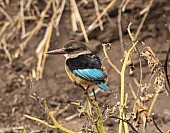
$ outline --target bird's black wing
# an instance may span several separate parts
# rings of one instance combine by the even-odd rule
[[[106,76],[102,70],[101,68],[102,64],[98,56],[93,54],[86,54],[82,55],[77,56],[79,57],[67,59],[66,64],[70,71],[71,71],[75,74],[78,75],[78,76],[90,81],[103,81],[104,83],[104,78],[105,80]]]
[[[101,61],[97,55],[91,54],[86,54],[82,55],[77,56],[79,57],[67,59],[66,64],[70,70],[84,69],[88,69],[92,68],[91,69],[95,68],[97,69],[101,69],[102,64]]]

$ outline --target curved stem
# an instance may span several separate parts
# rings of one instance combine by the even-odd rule
[[[119,69],[113,64],[108,56],[107,51],[106,53],[107,49],[107,44],[104,43],[102,44],[104,53],[107,60],[111,67],[120,75],[121,73]]]
[[[46,126],[50,128],[56,129],[55,128],[55,126],[51,125],[44,121],[34,117],[27,115],[25,115],[23,116],[29,119],[33,120]]]

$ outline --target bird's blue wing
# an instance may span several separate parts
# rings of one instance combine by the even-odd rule
[[[101,70],[97,69],[93,68],[95,69],[83,69],[73,70],[73,73],[77,75],[78,76],[90,81],[104,80],[105,76],[106,76]],[[96,85],[103,90],[108,91],[111,89],[109,88],[102,82],[101,82],[98,84]]]
[[[109,91],[111,89],[109,88],[102,82],[96,85],[98,86],[98,87],[105,91]]]
[[[102,72],[104,71],[95,68],[93,69],[81,69],[73,70],[72,72],[78,76],[90,81],[101,80],[105,80],[103,79],[107,76]]]

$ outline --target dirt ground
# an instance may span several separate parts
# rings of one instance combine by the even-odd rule
[[[64,67],[64,62],[65,58],[62,56],[48,56],[46,61],[42,80],[38,80],[38,81],[29,75],[36,66],[37,59],[35,55],[35,50],[44,35],[45,28],[31,39],[28,44],[23,56],[13,60],[12,65],[8,65],[8,60],[2,56],[4,53],[0,48],[0,126],[0,132],[23,132],[22,128],[13,130],[16,127],[26,126],[27,132],[38,133],[48,132],[49,133],[55,133],[60,132],[48,128],[30,120],[26,119],[23,115],[26,114],[45,120],[49,121],[49,119],[39,102],[30,97],[34,93],[41,98],[45,98],[50,110],[54,112],[54,115],[60,124],[76,132],[82,128],[86,120],[83,116],[79,118],[76,106],[72,105],[71,102],[81,101],[85,101],[86,99],[82,91],[72,83],[66,74]],[[165,61],[166,53],[170,45],[169,41],[170,33],[168,25],[170,29],[170,2],[167,0],[155,0],[153,3],[145,22],[139,35],[138,40],[142,41],[147,45],[148,45],[157,53],[157,57],[163,62]],[[101,31],[98,27],[90,33],[88,35],[90,41],[88,45],[92,51],[98,55],[102,60],[104,57],[101,44],[104,42],[108,42],[112,44],[112,48],[108,53],[113,63],[121,70],[121,63],[122,55],[119,38],[117,21],[118,7],[119,3],[116,3],[106,16],[104,16],[105,20],[103,24],[105,30]],[[126,29],[130,21],[133,22],[132,27],[132,32],[136,31],[142,18],[139,13],[148,3],[148,1],[144,0],[133,1],[128,4],[124,13],[122,13],[122,30],[124,43],[129,44],[125,47],[127,48],[131,47],[131,43]],[[107,69],[109,81],[108,80],[108,85],[114,93],[99,91],[96,96],[102,111],[105,102],[110,99],[110,106],[114,106],[119,101],[120,93],[120,77],[109,65],[105,59],[103,62]],[[66,9],[62,16],[60,25],[59,26],[60,36],[58,36],[53,32],[52,38],[49,49],[61,48],[65,42],[72,39],[84,41],[83,36],[79,36],[72,33],[71,28],[70,10]],[[170,130],[170,97],[165,93],[159,95],[159,97],[154,107],[153,111],[156,116],[156,122],[158,125],[164,132]],[[125,91],[129,93],[128,107],[129,107],[128,111],[131,112],[134,101],[133,97],[129,88],[128,83],[131,83],[136,93],[138,89],[134,82],[134,79],[139,80],[140,75],[139,68],[139,64],[138,60],[134,59],[135,68],[133,76],[129,76],[128,69],[126,75],[126,86]],[[96,17],[92,0],[87,4],[82,4],[79,9],[86,27],[92,23]],[[116,133],[118,130],[118,123],[113,119],[108,119],[105,123],[107,133]],[[143,79],[142,83],[148,83],[149,77],[149,70],[144,60],[143,61],[144,66],[143,69]],[[13,0],[7,9],[7,12],[11,15],[15,14],[18,10],[18,7],[14,0]],[[158,132],[153,123],[150,123],[147,133],[151,133]],[[106,7],[109,2],[105,2],[99,1],[101,11]],[[140,53],[143,47],[141,43],[138,46]],[[32,60],[26,62],[31,56]],[[70,116],[74,117],[69,121]],[[1,21],[5,18],[0,17]]]

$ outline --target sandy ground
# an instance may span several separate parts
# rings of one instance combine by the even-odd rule
[[[48,56],[45,66],[42,80],[37,81],[29,76],[31,71],[36,65],[36,61],[35,50],[43,36],[44,30],[31,40],[28,45],[23,56],[20,58],[14,60],[11,66],[5,65],[9,62],[1,56],[0,59],[0,125],[0,133],[2,128],[10,129],[14,127],[25,125],[28,132],[41,132],[57,133],[57,132],[30,120],[27,119],[22,115],[27,114],[49,121],[49,119],[44,110],[37,101],[30,97],[34,92],[38,96],[46,99],[50,110],[55,112],[56,119],[64,126],[72,130],[77,131],[82,128],[85,122],[87,122],[84,116],[78,117],[77,107],[71,104],[72,101],[85,101],[86,99],[82,91],[69,80],[64,69],[64,62],[65,58],[62,56]],[[165,0],[161,1],[157,0],[153,3],[152,7],[139,35],[139,40],[142,40],[145,44],[150,46],[157,53],[157,57],[163,62],[166,56],[166,52],[169,46],[169,32],[163,16],[166,15],[167,22],[170,22],[170,17],[168,13],[170,10],[169,2]],[[112,48],[109,52],[109,56],[115,65],[121,70],[121,62],[122,56],[118,34],[117,21],[117,6],[109,12],[107,20],[104,24],[104,31],[102,31],[98,28],[96,29],[88,35],[90,42],[88,45],[92,51],[98,55],[99,55],[102,60],[104,57],[101,44],[103,42],[109,42],[112,44]],[[105,102],[110,99],[110,107],[112,107],[119,101],[120,93],[120,77],[108,64],[105,59],[103,62],[107,69],[109,81],[108,82],[108,86],[112,89],[113,93],[111,93],[100,91],[96,94],[97,99],[102,110]],[[135,32],[142,18],[139,14],[139,11],[145,7],[146,2],[139,2],[138,0],[137,5],[135,2],[128,5],[126,11],[122,15],[122,26],[124,42],[131,46],[131,42],[128,36],[126,29],[130,21],[133,22],[132,28],[132,32]],[[70,12],[68,10],[64,12],[59,29],[60,29],[60,35],[58,38],[53,32],[50,48],[48,49],[62,48],[64,43],[71,39],[75,39],[84,41],[82,36],[78,36],[71,34]],[[164,93],[159,95],[159,97],[154,107],[153,111],[156,116],[156,122],[163,131],[170,129],[170,97]],[[134,75],[130,77],[127,70],[126,76],[126,91],[129,95],[128,106],[128,112],[131,112],[134,102],[134,100],[127,83],[131,83],[136,93],[138,89],[133,80],[134,79],[139,80],[140,75],[139,72],[139,64],[138,60],[134,59],[135,65]],[[95,18],[95,11],[92,6],[83,6],[79,8],[84,22],[87,27]],[[108,119],[105,123],[107,133],[112,133],[117,132],[118,126],[114,119]],[[143,83],[147,83],[150,78],[149,70],[144,61],[143,62],[144,65],[143,70]],[[148,133],[158,132],[152,122],[148,129]],[[28,63],[24,64],[24,61],[30,57],[34,58]],[[11,4],[10,6],[17,10],[17,6],[15,4]],[[143,47],[140,43],[138,47],[141,53]],[[71,116],[76,115],[72,120],[66,120]],[[5,131],[8,132],[22,132],[22,130],[16,130],[14,131]],[[105,8],[107,4],[101,4],[101,8]],[[65,108],[62,114],[58,112]],[[12,12],[10,8],[8,13]],[[119,115],[116,112],[115,115]]]

